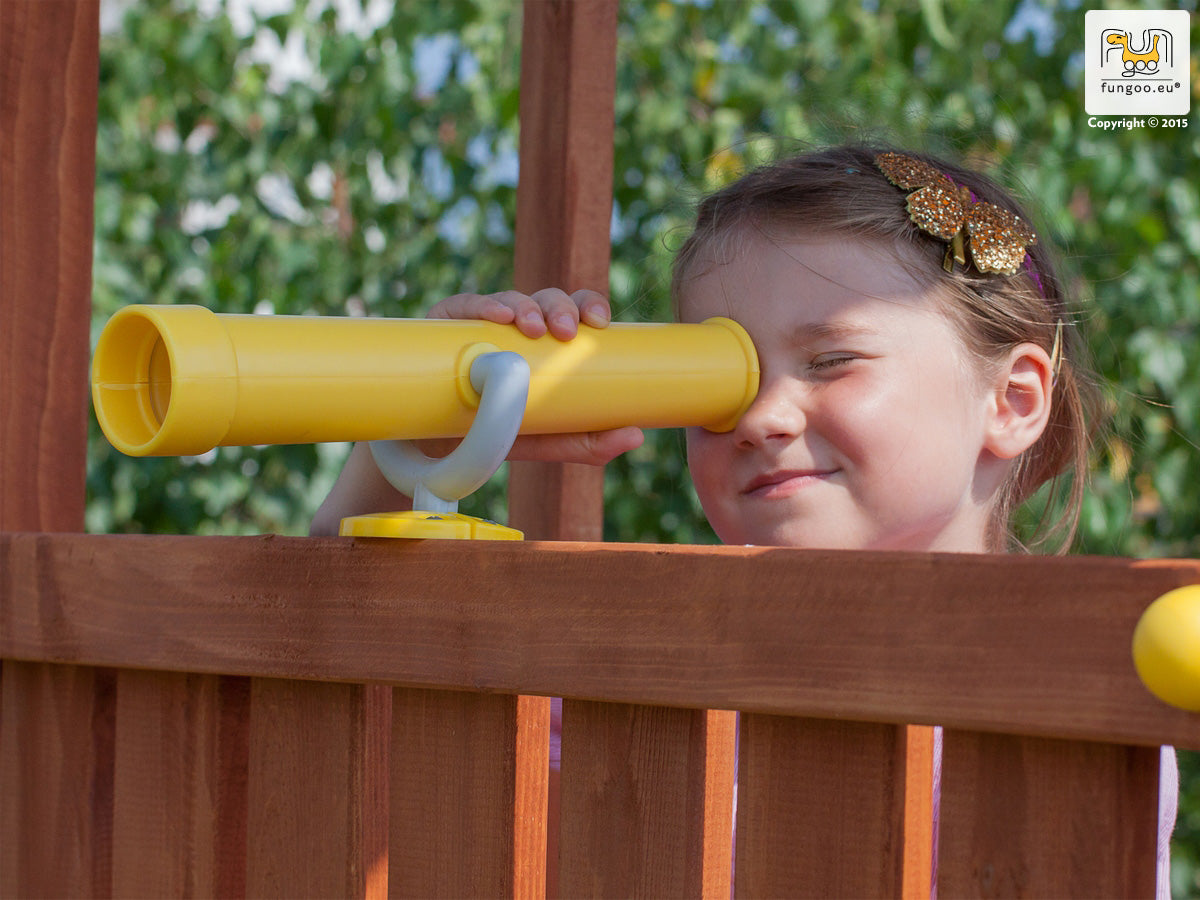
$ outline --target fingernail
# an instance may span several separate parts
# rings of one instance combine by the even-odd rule
[[[588,307],[582,313],[582,318],[587,324],[598,327],[608,324],[609,320],[609,315],[603,308],[593,307]]]
[[[576,330],[575,321],[570,315],[564,313],[552,316],[552,322],[556,329],[569,332]]]

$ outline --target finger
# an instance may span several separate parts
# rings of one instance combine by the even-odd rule
[[[459,294],[441,300],[428,311],[427,318],[450,319],[482,319],[500,324],[511,324],[516,317],[515,306],[518,300],[512,299],[509,303],[501,299],[502,295]],[[516,295],[524,299],[524,295]]]
[[[560,340],[570,340],[577,334],[580,317],[580,311],[573,297],[561,289],[551,288],[538,291],[530,297],[537,303],[550,333]]]
[[[518,436],[508,455],[508,459],[522,461],[567,462],[601,466],[622,454],[641,446],[644,441],[644,434],[641,428],[630,426],[616,429],[592,432]],[[445,457],[458,447],[461,439],[456,438],[424,439],[413,442],[419,450],[434,459]]]
[[[581,321],[590,326],[598,328],[606,327],[611,322],[611,311],[608,298],[599,292],[588,290],[580,290],[574,292],[571,296],[574,303],[579,312],[579,317]]]
[[[521,436],[515,443],[509,455],[510,460],[570,462],[592,465],[602,465],[622,454],[638,447],[644,442],[644,434],[640,428],[631,426],[612,430],[572,434]]]

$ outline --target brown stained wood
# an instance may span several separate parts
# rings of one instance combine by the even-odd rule
[[[731,892],[733,861],[733,845],[738,715],[733,710],[705,710],[706,748],[704,846],[703,878],[700,895],[707,898],[728,898]]]
[[[545,788],[548,759],[549,707],[542,699],[457,692],[398,689],[394,692],[391,753],[391,797],[390,894],[394,897],[455,897],[540,896],[545,891]]]
[[[525,900],[546,897],[549,877],[548,843],[549,833],[549,742],[551,719],[550,698],[523,696],[517,698],[514,821],[513,876],[513,896]]]
[[[732,737],[727,715],[710,718],[709,711],[565,701],[563,712],[561,847],[561,894],[566,897],[583,896],[610,897],[729,896],[728,868],[732,829],[718,836],[715,831],[732,823]]]
[[[78,531],[83,529],[87,379],[98,56],[98,2],[0,2],[0,530]],[[111,845],[113,674],[108,671],[24,664],[5,659],[0,665],[0,889],[4,896],[79,895],[106,896],[111,892]]]
[[[0,5],[0,530],[74,531],[83,529],[95,151],[99,30],[99,0],[8,0]]]
[[[99,0],[8,0],[0,4],[0,530],[82,531],[85,496],[86,419],[99,30]],[[109,671],[25,664],[0,660],[0,896],[107,896],[111,892],[112,720],[115,713],[114,675]]]
[[[113,802],[112,786],[115,677],[111,670],[6,661],[0,688],[0,897],[107,897],[112,895],[111,849]]]
[[[993,735],[947,730],[944,737],[938,881],[941,897],[1155,897],[1159,749]]]
[[[361,856],[365,870],[362,894],[366,900],[385,900],[389,895],[390,863],[389,857],[391,824],[390,819],[391,794],[390,777],[393,689],[387,685],[374,683],[362,685],[363,721],[363,753],[364,773],[361,787],[363,832]]]
[[[1136,677],[1129,651],[1131,633],[1144,607],[1171,588],[1200,581],[1200,562],[807,551],[789,549],[512,542],[410,543],[333,538],[34,535],[0,535],[0,655],[11,658],[215,673],[355,681],[590,698],[623,702],[894,722],[941,722],[952,727],[1200,749],[1200,716],[1169,708],[1151,696]]]
[[[115,897],[236,896],[245,894],[246,729],[249,709],[249,680],[200,675],[122,670],[118,672],[113,827],[113,890]]]
[[[387,845],[386,769],[376,740],[386,730],[391,692],[377,686],[256,679],[252,682],[248,772],[247,861],[246,889],[248,896],[289,898],[380,895],[381,857]]]
[[[617,0],[533,0],[524,4],[521,68],[520,137],[515,242],[514,286],[527,293],[550,287],[608,292],[610,251]],[[510,465],[510,522],[533,540],[601,540],[603,468],[575,464],[518,462]]]
[[[906,898],[925,900],[931,896],[935,850],[933,811],[935,738],[933,727],[908,725],[897,729],[897,753],[904,766],[904,810],[903,814],[904,844],[901,895]]]
[[[580,541],[600,541],[603,533],[603,467],[573,463],[523,462],[514,461],[509,464],[509,480],[510,524],[519,529],[531,540]]]
[[[521,69],[520,142],[520,174],[516,218],[516,287],[527,291],[556,286],[569,291],[584,288],[607,290],[612,196],[613,138],[617,9],[617,0],[535,0],[524,5]]]
[[[738,897],[899,897],[903,885],[905,773],[904,759],[897,751],[897,725],[790,718],[752,714],[742,716],[739,749],[735,892]]]

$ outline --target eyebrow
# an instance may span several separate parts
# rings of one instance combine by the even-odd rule
[[[810,341],[826,339],[842,339],[878,335],[878,330],[863,324],[833,321],[835,322],[816,322],[803,324],[797,327],[792,333],[793,340],[800,344]]]

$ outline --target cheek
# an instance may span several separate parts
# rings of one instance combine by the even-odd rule
[[[820,405],[811,411],[808,418],[809,430],[852,460],[860,462],[866,461],[901,437],[901,431],[911,427],[908,403],[902,392],[887,382],[868,384],[854,378],[830,385],[822,395]]]
[[[715,435],[701,428],[689,427],[686,432],[687,465],[692,474],[693,480],[699,481],[702,475],[708,471],[713,465],[717,450]]]
[[[731,439],[729,435],[714,434],[701,428],[688,428],[686,443],[688,468],[698,496],[705,507],[728,479]]]

